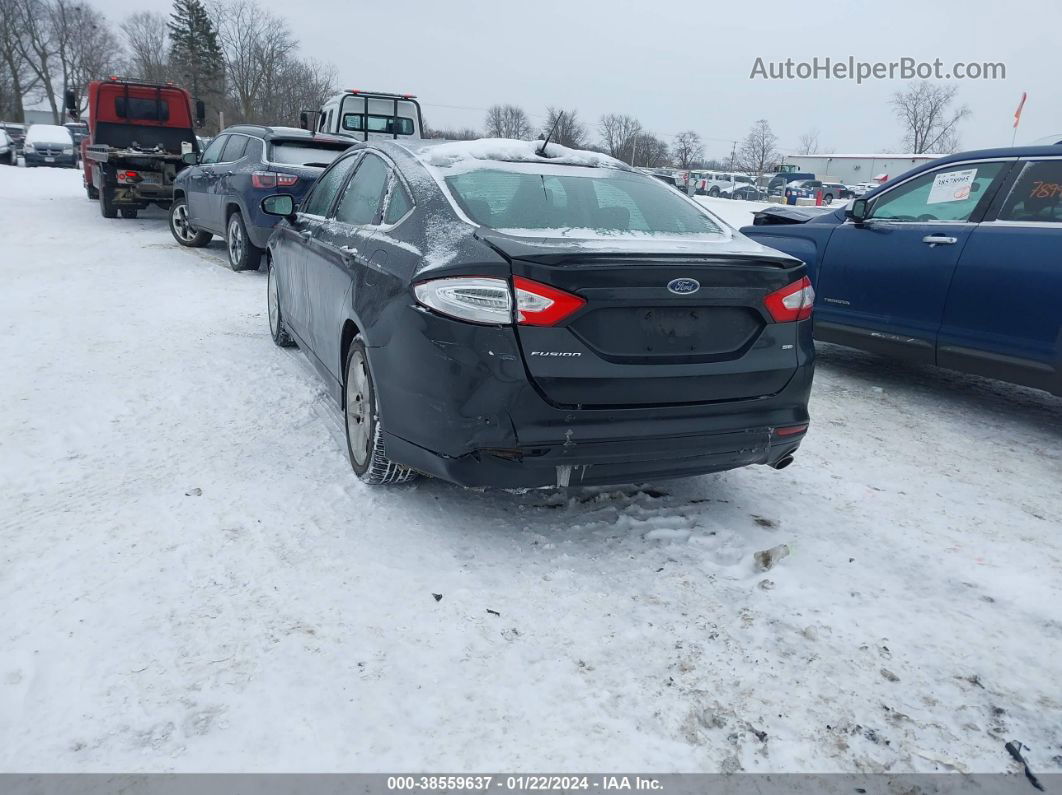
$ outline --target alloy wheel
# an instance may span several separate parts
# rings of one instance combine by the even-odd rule
[[[279,301],[278,290],[274,274],[274,270],[271,266],[268,271],[267,282],[267,292],[268,318],[272,335],[276,338],[278,334],[279,308]]]
[[[178,235],[183,241],[188,242],[194,239],[197,233],[189,223],[187,207],[186,203],[179,203],[174,208],[172,215],[173,226]]]
[[[242,228],[238,220],[238,216],[234,214],[230,221],[228,231],[228,250],[231,264],[237,265],[241,262],[244,250],[244,242]]]
[[[365,466],[369,456],[370,432],[370,387],[364,356],[357,351],[351,358],[346,387],[346,426],[352,455],[359,466]]]

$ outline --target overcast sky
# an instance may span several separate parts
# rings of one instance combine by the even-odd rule
[[[1017,139],[1019,144],[1062,132],[1062,93],[1057,72],[1062,3],[1037,3],[1035,10],[1016,3],[891,0],[887,3],[660,0],[639,3],[572,0],[366,2],[362,0],[258,0],[265,8],[287,19],[307,55],[336,64],[342,87],[416,93],[430,125],[481,127],[487,105],[509,102],[521,105],[539,123],[547,104],[576,108],[592,127],[603,112],[633,114],[650,130],[667,139],[690,127],[702,135],[708,156],[729,154],[731,140],[743,137],[755,120],[766,117],[777,135],[782,153],[795,151],[802,134],[817,127],[822,148],[840,153],[901,150],[901,131],[890,110],[889,99],[904,81],[766,80],[749,78],[755,60],[809,60],[814,57],[889,62],[905,56],[925,61],[1002,62],[1006,64],[1006,80],[959,80],[959,100],[973,111],[960,130],[963,149],[1010,144],[1013,113],[1023,90],[1029,93]],[[167,0],[95,0],[114,24],[136,10],[170,11]]]

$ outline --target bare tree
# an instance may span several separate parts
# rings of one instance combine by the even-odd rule
[[[473,128],[438,128],[431,125],[426,118],[423,122],[424,127],[423,134],[425,138],[452,140],[456,141],[461,140],[472,140],[483,137],[479,131]]]
[[[819,130],[814,128],[813,129],[801,135],[799,141],[798,154],[805,155],[811,155],[819,153],[820,149],[819,138]]]
[[[39,85],[39,78],[24,56],[24,32],[19,23],[18,0],[0,0],[0,70],[3,74],[0,78],[0,117],[17,122],[24,121],[23,99]]]
[[[933,84],[927,81],[909,83],[907,89],[894,93],[891,103],[896,117],[903,129],[903,146],[911,153],[917,154],[930,153],[949,153],[959,149],[958,124],[971,115],[970,109],[964,105],[952,110],[952,105],[957,95],[958,87]]]
[[[87,107],[86,88],[89,81],[103,77],[105,73],[113,72],[118,64],[121,48],[116,37],[102,14],[86,3],[76,3],[71,0],[53,0],[47,5],[55,46],[55,70],[56,93],[63,98],[69,90],[74,96],[75,105],[83,111]],[[56,123],[62,119],[57,115]]]
[[[279,64],[276,73],[258,100],[257,107],[262,119],[275,123],[285,119],[294,127],[299,110],[320,108],[331,94],[337,91],[337,74],[334,66],[311,60],[304,60],[289,56]]]
[[[229,2],[218,1],[211,7],[225,64],[226,84],[233,112],[238,120],[252,122],[269,120],[262,98],[273,93],[286,61],[296,51],[297,43],[284,20],[277,17],[260,6],[256,0],[233,0]]]
[[[658,168],[668,165],[670,154],[667,143],[650,132],[643,132],[636,137],[632,154],[631,164],[648,168]]]
[[[760,175],[764,173],[780,159],[776,148],[777,140],[767,120],[762,119],[755,122],[737,152],[737,161],[741,169],[749,173]]]
[[[674,135],[674,140],[671,150],[673,158],[677,166],[684,170],[690,169],[696,163],[703,159],[704,153],[704,148],[699,134],[692,130],[687,130]]]
[[[169,48],[167,20],[165,16],[157,12],[142,11],[133,14],[122,23],[121,28],[129,54],[125,70],[129,76],[152,82],[163,82],[168,79],[172,79],[168,56]]]
[[[588,143],[588,132],[586,127],[579,119],[578,112],[574,109],[566,110],[549,106],[547,109],[546,120],[542,127],[542,134],[549,135],[553,130],[551,141],[573,149],[584,149]]]
[[[485,133],[487,137],[522,139],[529,139],[533,137],[534,130],[525,111],[517,105],[506,104],[508,105],[494,105],[489,108],[485,120]]]
[[[603,148],[612,157],[631,163],[635,156],[635,144],[643,130],[639,121],[631,116],[619,114],[604,114],[600,120],[599,127]]]
[[[58,122],[60,114],[53,78],[53,70],[56,45],[53,35],[48,6],[41,0],[13,0],[8,7],[3,9],[5,16],[11,13],[11,19],[20,34],[14,38],[16,52],[31,73],[36,84],[42,92],[50,107],[54,120]]]

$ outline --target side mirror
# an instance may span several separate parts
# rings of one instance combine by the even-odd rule
[[[260,207],[265,214],[287,218],[295,215],[295,204],[292,196],[284,194],[277,194],[263,198]]]
[[[80,115],[76,96],[73,90],[67,89],[64,96],[66,110],[71,119],[75,121],[79,121]]]
[[[861,198],[853,200],[850,208],[846,209],[845,216],[853,221],[857,224],[863,224],[867,217],[867,200]]]
[[[299,115],[299,125],[301,129],[306,130],[310,130],[309,121],[309,114],[305,111],[301,111]]]
[[[203,100],[196,100],[195,104],[196,126],[202,126],[204,122],[206,114],[205,108],[205,104]]]
[[[187,152],[181,155],[182,162],[188,165],[197,165],[199,161],[199,154],[196,152]]]

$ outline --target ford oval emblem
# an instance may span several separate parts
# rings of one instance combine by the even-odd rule
[[[667,285],[667,289],[674,294],[683,295],[687,295],[695,293],[700,289],[700,284],[697,280],[690,278],[678,278],[670,281]]]

